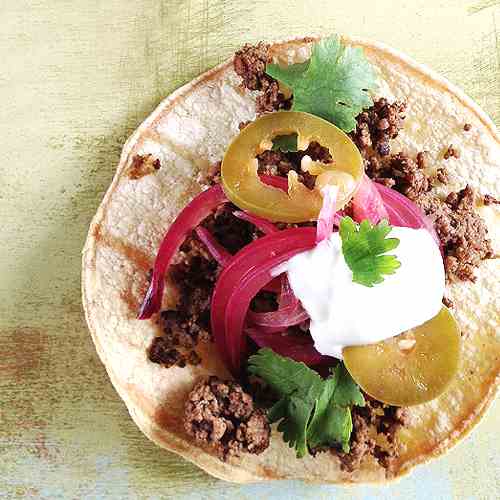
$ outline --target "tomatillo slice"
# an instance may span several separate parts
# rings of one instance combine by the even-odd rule
[[[367,394],[384,403],[399,406],[409,406],[424,403],[433,399],[443,393],[456,374],[458,369],[460,346],[460,331],[455,319],[445,306],[435,317],[420,326],[393,338],[371,345],[345,347],[343,353],[345,366],[353,378]]]
[[[228,198],[240,208],[272,221],[287,222],[303,222],[317,219],[322,203],[322,196],[320,190],[326,184],[333,184],[339,187],[337,210],[341,210],[352,197],[361,181],[364,169],[361,156],[355,145],[344,132],[332,124],[318,117],[302,112],[283,111],[265,115],[246,126],[228,147],[222,163],[221,172],[223,187]],[[315,189],[310,190],[300,183],[295,172],[290,172],[288,178],[288,193],[263,183],[257,174],[258,163],[256,156],[272,146],[273,137],[297,133],[299,150],[305,150],[310,142],[315,141],[328,148],[333,158],[333,162],[329,164],[303,160],[303,168],[318,177]]]

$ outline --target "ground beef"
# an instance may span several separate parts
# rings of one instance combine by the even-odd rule
[[[156,171],[160,169],[161,164],[159,159],[150,154],[144,155],[135,155],[132,160],[132,163],[128,170],[128,177],[133,180],[139,179]]]
[[[316,177],[308,173],[301,170],[301,161],[303,157],[307,155],[314,161],[328,163],[332,162],[332,157],[328,149],[313,141],[311,142],[306,150],[294,152],[287,152],[267,150],[257,156],[259,166],[258,167],[259,174],[276,175],[286,177],[290,171],[295,171],[298,175],[298,180],[311,190],[314,186]]]
[[[381,98],[374,102],[373,106],[364,111],[356,118],[357,122],[357,127],[350,135],[353,140],[362,152],[367,150],[375,152],[381,156],[386,156],[390,154],[390,140],[396,138],[403,125],[406,111],[406,103],[402,102],[389,103],[386,98]]]
[[[437,169],[436,178],[437,181],[443,184],[447,184],[449,180],[448,173],[444,168],[441,167]]]
[[[234,217],[233,212],[241,209],[232,204],[226,204],[221,206],[210,216],[202,224],[219,242],[225,248],[233,254],[256,239],[261,233],[256,229],[254,225]]]
[[[212,258],[203,244],[193,233],[182,245],[169,270],[169,278],[179,291],[179,298],[176,310],[163,310],[159,316],[163,331],[163,336],[154,338],[147,355],[151,361],[167,367],[199,364],[201,360],[195,349],[199,342],[211,341],[210,320],[210,300],[220,269],[216,261]],[[233,205],[227,204],[218,209],[202,223],[220,243],[233,254],[258,237],[259,233],[252,224],[234,217],[231,213],[237,208]]]
[[[245,43],[244,47],[236,52],[233,60],[233,64],[235,71],[242,79],[243,85],[249,90],[262,90],[268,81],[270,77],[265,74],[266,65],[269,60],[269,45],[261,42],[254,46]]]
[[[453,301],[449,298],[445,296],[444,295],[442,301],[443,305],[444,305],[449,308],[453,308],[454,306],[454,305]]]
[[[428,194],[420,196],[415,200],[434,223],[435,228],[442,244],[445,257],[445,266],[447,278],[450,282],[461,280],[475,281],[474,269],[484,260],[493,256],[493,252],[487,229],[483,220],[476,212],[474,208],[474,192],[469,185],[460,191],[450,193],[444,201]]]
[[[365,456],[373,454],[382,466],[390,469],[392,461],[397,456],[395,434],[403,426],[409,424],[407,409],[386,405],[371,398],[365,394],[366,405],[362,407],[356,406],[352,408],[353,431],[351,436],[350,453],[345,453],[333,447],[330,451],[339,457],[342,469],[351,472],[359,468]],[[374,431],[378,434],[385,436],[387,444],[383,448],[377,444],[373,437]]]
[[[352,413],[353,429],[351,436],[350,450],[349,453],[340,452],[336,448],[332,448],[332,452],[338,456],[341,462],[341,469],[351,472],[359,468],[364,456],[373,454],[375,446],[375,441],[370,436],[370,427],[364,418],[354,412]]]
[[[258,114],[276,111],[280,109],[289,109],[291,106],[291,98],[285,96],[280,90],[278,82],[265,73],[266,64],[269,62],[269,45],[262,42],[254,46],[247,44],[241,49],[235,53],[233,64],[235,71],[242,79],[242,84],[246,89],[260,92],[256,100],[256,109]]]
[[[219,161],[209,165],[206,171],[202,172],[199,176],[198,181],[204,186],[209,187],[220,183],[221,177],[221,162]]]
[[[376,102],[373,107],[358,116],[358,127],[352,135],[364,158],[366,174],[372,179],[400,192],[420,206],[433,222],[442,244],[445,258],[445,267],[448,281],[466,280],[475,281],[474,270],[481,260],[492,257],[492,249],[484,222],[474,209],[474,192],[468,187],[457,193],[451,193],[445,201],[429,192],[436,182],[444,184],[448,182],[447,171],[442,167],[438,168],[435,176],[430,175],[426,151],[419,152],[415,159],[403,152],[391,155],[380,150],[381,141],[388,141],[397,134],[402,124],[406,107],[402,103],[389,104],[383,99]],[[391,117],[392,128],[385,129],[386,121],[380,125],[381,130],[389,130],[387,135],[377,135],[378,124],[384,114]],[[459,151],[450,144],[445,157],[459,157]],[[487,202],[492,202],[488,197]]]
[[[184,427],[188,435],[192,437],[199,443],[208,444],[214,448],[221,459],[226,460],[231,456],[238,456],[243,452],[255,454],[260,454],[269,446],[270,436],[270,428],[266,416],[262,410],[255,408],[251,396],[243,391],[240,385],[232,381],[223,381],[215,377],[211,377],[207,380],[202,380],[198,382],[190,393],[185,404]]]
[[[378,160],[376,157],[372,157],[367,167],[366,171],[368,176],[375,180],[383,179],[383,183],[387,185],[387,179],[391,179],[391,186],[409,198],[414,200],[422,194],[430,190],[432,186],[429,175],[426,173],[425,166],[426,162],[422,155],[418,162],[414,160],[404,153],[399,153],[395,155],[391,155],[383,161]]]
[[[500,200],[499,200],[492,196],[488,194],[485,194],[483,197],[483,204],[489,206],[487,205],[496,204],[500,204]]]
[[[460,152],[451,144],[450,144],[444,153],[443,157],[446,161],[447,160],[450,158],[460,158]]]

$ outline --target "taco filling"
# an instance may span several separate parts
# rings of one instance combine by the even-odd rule
[[[277,430],[299,457],[327,452],[337,455],[344,469],[354,471],[368,453],[387,469],[397,453],[394,434],[402,426],[411,426],[405,407],[430,401],[443,393],[457,372],[461,335],[446,294],[446,283],[475,279],[474,269],[493,255],[485,224],[475,210],[476,195],[468,185],[444,198],[431,189],[448,183],[448,166],[460,151],[446,145],[441,166],[428,165],[426,150],[412,156],[402,151],[392,152],[392,144],[412,110],[404,103],[377,97],[377,76],[361,50],[343,46],[337,36],[314,44],[309,60],[288,66],[273,62],[267,44],[247,45],[235,54],[234,65],[244,91],[256,93],[256,120],[239,123],[240,133],[227,148],[222,162],[214,163],[202,180],[205,189],[180,212],[160,246],[139,317],[145,321],[158,313],[164,334],[155,338],[148,349],[149,361],[169,367],[200,364],[199,342],[213,342],[235,380],[222,380],[214,376],[197,381],[185,404],[184,429],[196,442],[212,446],[222,460],[243,453],[261,454],[269,445],[271,423],[279,422]],[[177,305],[161,309],[165,283],[177,293]],[[464,134],[472,127],[464,123]]]

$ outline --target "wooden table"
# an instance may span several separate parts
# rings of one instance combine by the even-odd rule
[[[417,469],[413,475],[388,488],[361,487],[344,489],[329,486],[313,487],[296,482],[248,486],[231,485],[215,480],[181,459],[154,446],[135,427],[107,379],[88,334],[80,302],[80,253],[90,220],[112,176],[124,140],[167,93],[228,56],[245,41],[332,32],[344,32],[381,40],[430,65],[469,92],[500,124],[500,50],[499,46],[500,2],[496,0],[471,1],[443,0],[315,2],[297,1],[286,2],[254,0],[247,2],[217,0],[123,1],[3,0],[0,7],[1,182],[0,193],[0,498],[49,498],[340,498],[492,498],[499,494],[500,450],[498,432],[500,405],[495,404],[477,431],[442,460]]]

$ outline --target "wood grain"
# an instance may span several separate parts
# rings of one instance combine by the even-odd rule
[[[428,64],[461,86],[500,123],[500,60],[499,37],[500,11],[499,2],[433,1],[379,1],[367,11],[367,2],[316,2],[314,11],[306,1],[281,2],[205,0],[75,2],[18,0],[1,4],[0,52],[2,63],[0,72],[2,161],[0,165],[0,225],[2,232],[0,263],[0,497],[11,498],[261,498],[349,498],[361,496],[372,498],[468,498],[493,498],[500,486],[495,472],[500,469],[497,427],[500,408],[496,403],[475,434],[440,461],[420,468],[410,477],[387,489],[311,487],[295,482],[239,487],[212,479],[188,463],[153,446],[133,425],[97,358],[84,322],[80,302],[80,253],[91,217],[112,177],[124,140],[165,95],[224,58],[245,41],[338,31],[381,40]]]

